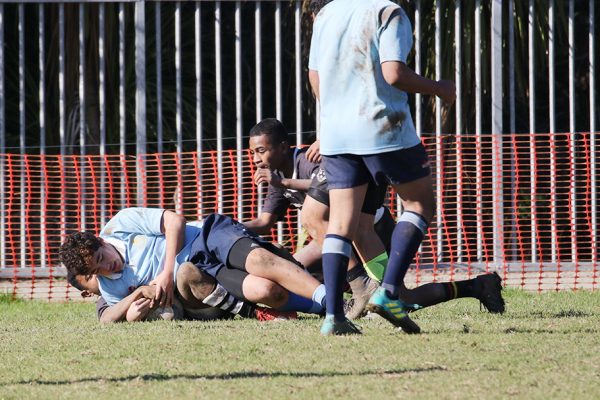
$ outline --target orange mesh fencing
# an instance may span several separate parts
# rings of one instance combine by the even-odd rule
[[[429,152],[434,175],[442,184],[436,190],[441,204],[408,277],[413,284],[471,277],[485,271],[498,270],[508,286],[539,291],[598,287],[598,205],[595,201],[598,190],[598,167],[590,162],[599,152],[589,133],[563,134],[516,134],[503,136],[501,145],[494,136],[443,136],[422,138]],[[259,201],[257,189],[252,180],[254,167],[246,150],[242,151],[241,170],[237,166],[238,152],[228,149],[219,155],[215,151],[180,153],[149,154],[141,156],[111,155],[36,155],[0,154],[0,165],[5,189],[1,198],[0,291],[20,297],[64,300],[79,297],[64,281],[64,269],[58,265],[57,250],[66,234],[76,230],[90,230],[97,233],[110,217],[121,208],[135,206],[158,207],[177,210],[191,220],[218,211],[246,221],[256,217]],[[291,210],[281,223],[282,243],[292,251],[298,246],[297,211]],[[398,213],[396,196],[391,192],[387,203],[393,213]],[[271,239],[276,240],[278,236],[274,229]]]

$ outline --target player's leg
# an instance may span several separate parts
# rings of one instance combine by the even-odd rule
[[[329,203],[330,205],[328,182],[324,171],[321,167],[313,179],[302,208],[302,219],[304,227],[313,239],[313,243],[317,242],[322,245],[327,232],[329,217]],[[375,290],[376,285],[367,275],[357,254],[353,251],[349,258],[347,276],[347,281],[352,292],[352,298],[344,304],[346,313],[348,318],[355,318],[361,314],[370,294]]]
[[[383,176],[391,184],[402,199],[404,211],[393,231],[390,255],[381,285],[370,300],[367,309],[376,312],[397,326],[402,327],[407,333],[417,333],[421,330],[413,322],[408,319],[407,313],[418,306],[404,303],[399,297],[400,289],[404,287],[404,277],[426,233],[428,224],[433,215],[434,209],[434,199],[429,164],[424,146],[420,144],[412,148],[400,150],[369,156],[365,156],[364,161],[373,176]]]
[[[321,245],[317,241],[313,240],[312,241],[294,253],[293,257],[297,261],[304,266],[304,268],[310,272],[316,265],[320,265],[321,259]]]
[[[247,272],[229,267],[222,267],[216,274],[216,278],[220,285],[238,299],[242,299],[245,303],[254,305],[251,316],[262,321],[277,319],[295,319],[297,315],[295,310],[285,310],[283,309],[291,295],[284,289],[280,286],[270,281],[249,275]],[[264,304],[273,308],[265,308],[256,305],[256,303]]]
[[[435,206],[431,174],[411,182],[392,185],[401,198],[404,210],[393,232],[392,237],[391,251],[383,281],[382,286],[394,296],[398,296],[400,288],[404,288],[404,277],[426,233],[430,221],[433,216]]]
[[[366,183],[355,187],[338,189],[330,187],[330,198],[331,204],[329,226],[323,244],[323,270],[325,283],[327,290],[327,315],[321,330],[322,335],[353,334],[361,332],[345,318],[343,303],[343,289],[346,278],[349,261],[352,256],[352,242],[356,232],[361,206],[363,202],[367,187]]]
[[[212,277],[200,269],[190,262],[181,263],[177,271],[176,288],[176,296],[180,300],[186,316],[192,319],[204,319],[221,318],[231,314],[238,314],[245,318],[253,318],[255,313],[254,305],[236,298],[231,294]],[[214,312],[210,309],[220,310]]]
[[[480,275],[472,279],[457,281],[433,283],[426,284],[412,289],[402,288],[400,291],[400,298],[404,301],[411,303],[418,304],[423,307],[427,307],[448,301],[460,298],[477,298],[490,313],[503,313],[505,309],[505,304],[502,294],[502,281],[496,272],[493,273]]]
[[[327,198],[327,203],[313,198],[309,192],[303,204],[301,213],[303,225],[309,235],[313,238],[313,242],[315,247],[319,246],[319,259],[322,254],[322,245],[327,232],[329,219],[329,198],[327,193],[325,194]],[[355,266],[360,265],[360,260],[353,253],[349,260],[348,271],[351,271]],[[304,265],[301,260],[306,260],[309,255],[304,253],[296,254],[293,256]],[[362,268],[358,268],[354,273],[359,273]],[[310,256],[315,256],[311,251]],[[352,282],[349,280],[350,284],[352,288]]]
[[[284,311],[299,311],[313,313],[319,313],[323,310],[324,293],[325,287],[304,270],[287,250],[266,242],[260,242],[246,236],[238,240],[231,249],[227,262],[227,266],[221,270],[238,270],[250,275],[244,280],[243,293],[244,297],[250,300],[263,303]]]

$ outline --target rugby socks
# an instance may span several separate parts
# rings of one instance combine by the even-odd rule
[[[474,288],[475,278],[474,279],[452,282],[447,282],[441,283],[444,287],[447,299],[450,300],[458,298],[469,297],[476,297],[474,292]]]
[[[382,285],[393,299],[397,299],[399,294],[399,285],[403,280],[406,273],[422,241],[427,230],[427,222],[421,215],[406,210],[401,216],[393,232],[392,239],[392,245],[388,264],[384,276]]]
[[[352,245],[350,240],[344,237],[333,234],[327,234],[324,240],[322,249],[323,252],[322,257],[324,278],[326,289],[326,315],[333,315],[334,319],[340,321],[345,319],[343,307],[343,290],[346,279],[348,263],[352,250]]]
[[[242,301],[239,300],[229,293],[224,287],[217,283],[217,284],[213,292],[202,301],[204,304],[224,310],[234,314],[238,314],[245,318],[251,318],[254,314],[254,304]]]
[[[382,282],[385,270],[388,263],[388,255],[385,251],[383,253],[372,259],[368,261],[364,264],[364,268],[370,278],[378,282]]]
[[[282,307],[276,308],[280,311],[296,311],[308,313],[318,314],[322,312],[323,308],[320,303],[307,298],[303,297],[291,292],[288,292],[288,300]]]

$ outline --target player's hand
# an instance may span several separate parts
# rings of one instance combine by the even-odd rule
[[[280,176],[267,168],[258,168],[254,174],[254,181],[256,185],[260,185],[262,183],[266,183],[271,185],[275,187],[282,187],[282,180]]]
[[[126,320],[130,322],[137,321],[141,320],[146,317],[152,306],[151,307],[152,300],[145,298],[140,298],[132,303],[127,312],[126,316]]]
[[[313,163],[320,163],[322,158],[320,152],[320,140],[318,139],[310,145],[306,153],[306,156],[307,160]]]
[[[136,289],[139,293],[139,298],[145,298],[150,300],[150,308],[154,307],[154,299],[156,291],[156,289],[154,285],[151,286],[147,285],[143,285],[145,286],[141,286]]]
[[[161,306],[169,306],[172,304],[173,292],[173,279],[172,275],[163,271],[152,281],[151,280],[150,285],[155,285],[155,291],[154,300]]]
[[[449,106],[453,104],[456,98],[456,91],[455,82],[448,80],[441,80],[437,82],[437,96],[441,98],[441,100]]]

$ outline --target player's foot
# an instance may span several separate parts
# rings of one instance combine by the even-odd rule
[[[360,334],[362,333],[359,328],[354,325],[351,321],[345,318],[343,321],[336,321],[332,315],[328,315],[330,316],[326,316],[320,331],[322,335],[326,336],[335,335],[347,335]]]
[[[496,272],[489,274],[481,275],[475,278],[473,289],[476,298],[480,300],[481,304],[491,313],[498,313],[502,314],[505,310],[505,302],[502,296],[502,280]]]
[[[395,326],[402,328],[403,331],[410,334],[415,334],[420,333],[420,327],[413,321],[408,316],[409,309],[415,310],[421,307],[417,305],[407,304],[398,299],[393,299],[388,296],[385,289],[381,287],[378,288],[370,299],[366,307],[367,310],[378,314],[387,320]]]
[[[263,307],[259,306],[256,306],[255,311],[255,318],[259,321],[263,321],[286,320],[297,319],[297,313],[295,312],[280,311],[270,308]]]
[[[370,298],[379,286],[379,285],[376,281],[369,278],[367,281],[358,288],[352,287],[353,291],[352,298],[345,304],[346,308],[344,309],[346,317],[351,320],[363,317],[366,313],[365,308]]]

